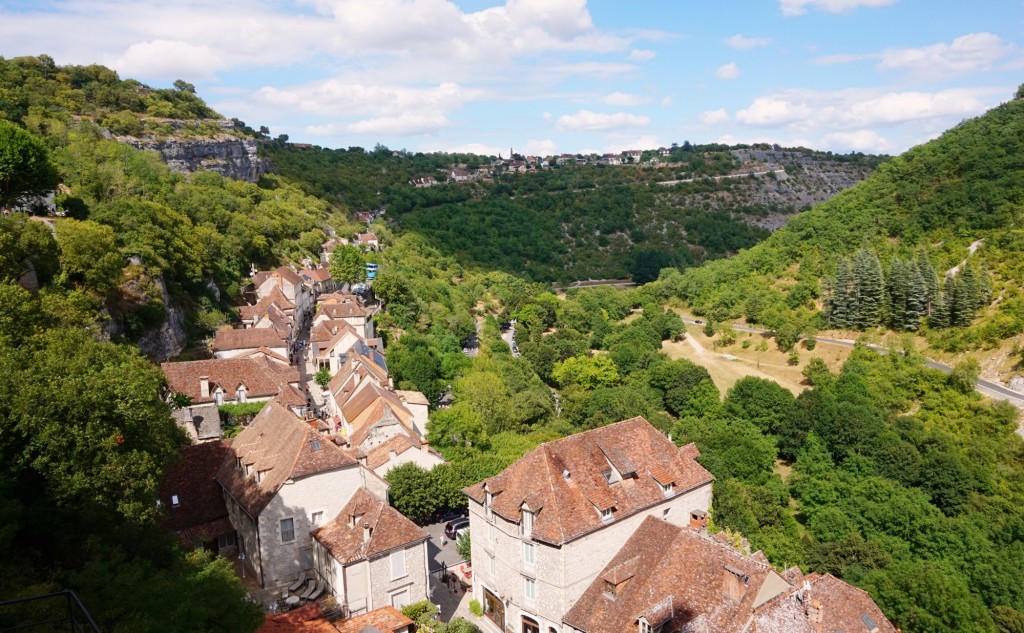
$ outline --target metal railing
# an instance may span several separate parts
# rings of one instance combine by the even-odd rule
[[[101,633],[100,629],[74,592],[69,589],[56,592],[36,595],[12,600],[0,601],[0,633],[25,630],[30,631],[70,631],[74,633]]]

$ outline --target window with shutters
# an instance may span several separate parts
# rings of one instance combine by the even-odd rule
[[[391,579],[393,580],[401,578],[407,575],[405,560],[405,550],[400,550],[391,553],[390,557],[391,573]]]

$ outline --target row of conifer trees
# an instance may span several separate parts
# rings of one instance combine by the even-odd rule
[[[917,331],[925,320],[931,328],[964,327],[970,324],[977,310],[991,302],[992,294],[987,271],[968,260],[955,272],[946,274],[941,281],[924,251],[919,252],[917,257],[905,260],[895,257],[891,261],[888,270],[884,272],[876,253],[872,249],[862,248],[851,256],[840,260],[835,278],[829,280],[826,311],[831,328],[863,330],[882,325],[894,330]]]

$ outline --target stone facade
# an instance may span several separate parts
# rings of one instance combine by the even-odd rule
[[[562,617],[575,603],[593,580],[647,516],[653,516],[681,526],[689,525],[691,510],[707,511],[711,504],[711,486],[709,482],[688,491],[681,491],[652,506],[625,517],[616,519],[597,530],[559,546],[550,545],[522,537],[519,523],[507,521],[493,512],[488,520],[483,505],[469,499],[470,531],[474,561],[474,598],[483,603],[485,589],[506,600],[506,626],[517,632],[521,630],[523,615],[538,623],[541,631],[561,630]],[[533,543],[534,561],[532,565],[524,562],[524,543]],[[526,578],[534,581],[534,596],[532,600],[525,596]],[[497,629],[484,617],[485,626],[492,632]]]

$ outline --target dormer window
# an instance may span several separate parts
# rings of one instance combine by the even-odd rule
[[[521,524],[522,534],[523,537],[529,537],[532,532],[533,523],[534,519],[534,515],[532,511],[524,509],[522,512]]]
[[[607,508],[609,509],[600,510],[600,516],[603,522],[607,522],[611,521],[613,517],[612,516],[612,508]]]
[[[670,496],[673,491],[673,483],[661,484],[663,492],[665,496]]]
[[[244,385],[240,385],[236,391],[236,402],[243,403],[247,402],[247,398],[246,391],[247,391]]]
[[[171,506],[174,507],[179,507],[180,505],[180,501],[178,495],[171,495]]]
[[[490,491],[485,491],[485,499],[484,503],[485,511],[485,516],[489,521],[492,517],[492,495]]]
[[[609,469],[603,472],[604,480],[605,478],[606,483],[610,484],[615,481],[614,476],[614,471]]]

